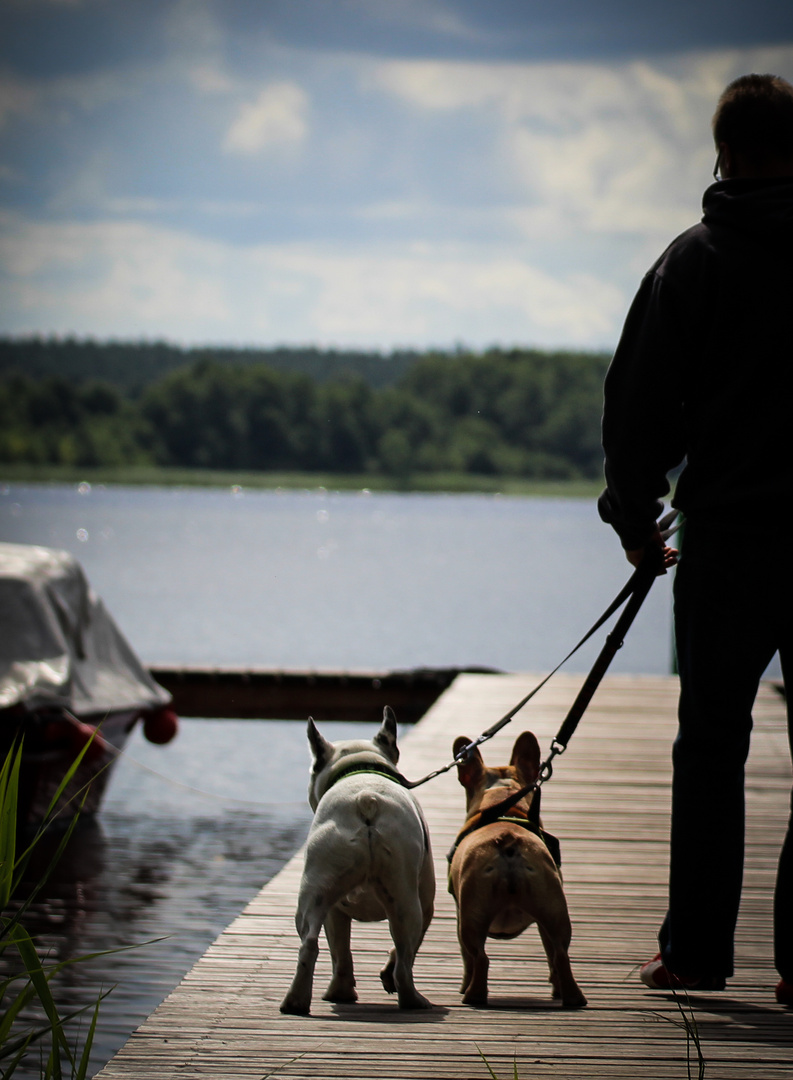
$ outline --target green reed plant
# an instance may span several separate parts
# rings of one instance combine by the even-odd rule
[[[694,1011],[687,993],[684,990],[685,1006],[678,994],[673,988],[672,993],[681,1018],[677,1020],[667,1017],[665,1019],[684,1030],[686,1039],[686,1059],[688,1080],[692,1080],[692,1048],[696,1051],[697,1063],[697,1080],[704,1080],[706,1062],[702,1050],[701,1041]]]
[[[50,965],[45,964],[24,924],[26,913],[67,845],[77,823],[87,788],[76,798],[73,812],[46,870],[23,901],[11,912],[10,903],[20,884],[32,852],[56,817],[56,805],[73,777],[88,748],[87,743],[68,770],[54,795],[42,822],[20,852],[20,824],[18,820],[19,784],[23,745],[19,741],[10,748],[0,769],[0,921],[0,955],[10,951],[16,958],[17,973],[0,980],[0,1070],[5,1080],[9,1079],[20,1064],[35,1048],[39,1051],[42,1080],[63,1080],[64,1075],[76,1080],[85,1080],[101,1001],[107,992],[99,994],[92,1006],[61,1016],[50,986],[55,975],[69,965],[101,955],[93,954]],[[70,1042],[66,1029],[69,1023],[90,1009],[91,1018],[80,1047]],[[41,1022],[33,1023],[23,1020],[23,1011],[36,1005],[43,1014]]]
[[[659,1019],[671,1024],[684,1032],[686,1044],[686,1060],[687,1080],[694,1080],[693,1064],[695,1055],[697,1065],[696,1080],[701,1080],[705,1077],[706,1061],[702,1048],[701,1039],[693,1006],[687,993],[684,989],[681,994],[671,987],[672,996],[679,1013],[679,1018],[658,1013],[653,1014]]]
[[[479,1046],[476,1043],[476,1048],[488,1071],[492,1080],[499,1080],[491,1065],[487,1059]],[[517,1059],[515,1054],[513,1062],[513,1075],[512,1080],[519,1080],[517,1068]]]
[[[697,1064],[696,1080],[704,1080],[706,1067],[706,1060],[703,1053],[699,1031],[693,1007],[687,994],[684,990],[684,1002],[673,988],[672,994],[680,1015],[680,1019],[655,1014],[684,1031],[686,1042],[686,1058],[687,1080],[693,1080],[694,1074],[692,1070],[693,1062],[693,1050],[696,1054]],[[477,1050],[485,1065],[492,1080],[500,1080],[479,1046],[475,1044]],[[516,1055],[513,1062],[513,1075],[511,1080],[520,1080],[517,1069],[517,1060]]]

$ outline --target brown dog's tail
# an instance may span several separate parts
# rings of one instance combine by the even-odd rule
[[[493,847],[499,856],[500,866],[500,876],[503,887],[508,895],[524,894],[532,888],[534,875],[523,858],[523,848],[518,838],[512,835],[507,834],[493,838]]]
[[[492,844],[501,858],[502,871],[508,884],[508,892],[514,892],[516,888],[516,883],[525,877],[525,867],[521,857],[523,849],[518,838],[508,834],[495,837]]]
[[[519,854],[520,846],[520,842],[518,838],[511,834],[502,834],[493,838],[492,842],[494,847],[498,850],[500,854],[508,857],[512,857]]]
[[[374,822],[378,815],[380,807],[379,801],[376,795],[370,792],[359,792],[356,798],[356,807],[362,819],[367,826],[371,826]]]

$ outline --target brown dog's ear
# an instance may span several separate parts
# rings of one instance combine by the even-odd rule
[[[397,722],[394,712],[389,706],[385,706],[383,713],[383,722],[373,741],[385,754],[392,763],[396,765],[400,756],[397,744]]]
[[[309,742],[314,758],[313,772],[317,773],[321,770],[330,758],[333,751],[333,745],[327,740],[322,735],[317,728],[312,717],[309,717],[307,727],[307,734]]]
[[[475,788],[484,774],[484,763],[479,749],[475,748],[468,757],[457,765],[459,783],[467,789]],[[472,741],[466,736],[460,736],[453,741],[453,754],[455,758]]]
[[[519,736],[514,745],[510,765],[515,767],[524,784],[533,784],[539,775],[541,757],[539,744],[534,734],[526,731]]]

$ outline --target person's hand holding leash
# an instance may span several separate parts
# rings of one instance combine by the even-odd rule
[[[625,551],[626,557],[634,567],[638,567],[644,558],[647,549],[656,546],[662,549],[663,558],[659,563],[658,575],[666,574],[667,570],[676,565],[678,560],[678,550],[670,547],[664,541],[659,528],[645,547]]]

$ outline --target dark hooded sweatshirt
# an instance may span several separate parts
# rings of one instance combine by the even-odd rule
[[[793,507],[793,180],[732,180],[714,183],[703,195],[704,219],[676,239],[646,275],[632,305],[605,381],[603,428],[606,487],[597,504],[602,518],[613,526],[626,549],[639,548],[650,540],[668,488],[667,474],[686,459],[672,503],[689,518],[726,527],[736,519],[762,532],[787,530]]]

